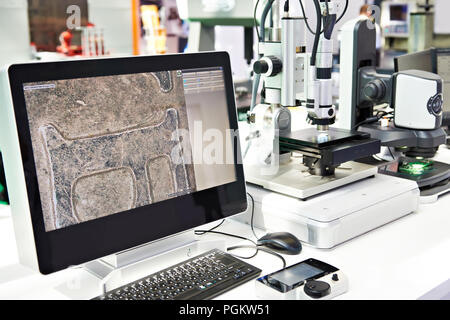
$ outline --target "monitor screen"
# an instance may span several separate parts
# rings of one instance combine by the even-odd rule
[[[450,118],[450,50],[445,50],[437,49],[437,71],[439,75],[443,80],[443,85],[444,107],[443,105],[444,116],[447,126]]]
[[[436,73],[435,54],[434,48],[422,51],[418,52],[399,56],[394,59],[395,63],[395,72],[401,71],[412,70],[419,70]]]
[[[206,146],[203,135],[209,130],[216,130],[225,138],[230,132],[230,126],[222,67],[189,70],[177,70],[27,83],[23,85],[46,231],[51,231],[191,193],[234,182],[236,178],[234,163],[225,163],[224,159],[204,159],[203,154]],[[226,143],[221,143],[216,153],[226,154]],[[212,104],[215,111],[211,115]]]
[[[221,52],[191,54],[98,59],[13,65],[8,70],[16,127],[11,128],[11,135],[16,134],[20,145],[22,166],[5,161],[5,170],[22,183],[16,186],[27,191],[13,193],[12,201],[27,202],[30,211],[25,213],[31,221],[39,271],[47,274],[173,235],[245,211],[247,205],[244,174],[240,152],[238,125],[231,68],[228,54]]]
[[[407,21],[408,15],[408,5],[406,4],[391,4],[389,8],[390,16],[390,20],[393,21]]]

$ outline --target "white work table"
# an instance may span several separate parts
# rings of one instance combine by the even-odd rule
[[[417,299],[436,287],[450,279],[450,192],[439,198],[438,202],[431,204],[421,204],[417,212],[367,233],[329,250],[317,249],[304,245],[302,253],[297,256],[285,256],[288,266],[312,257],[322,260],[339,268],[348,276],[350,286],[349,291],[336,299]],[[99,294],[98,287],[98,280],[82,269],[68,269],[45,277],[18,264],[18,259],[9,207],[0,205],[0,299],[69,299],[58,288],[63,285],[74,288],[76,294],[71,296],[80,299],[89,299]],[[254,281],[251,281],[218,297],[219,300],[257,300]],[[261,251],[255,258],[246,261],[263,270],[263,275],[280,269],[282,265],[280,260]],[[227,220],[219,230],[253,238],[249,226],[234,220]],[[216,235],[205,235],[198,239],[225,239],[228,245],[236,245],[236,240]],[[450,163],[450,149],[441,149],[437,159]],[[256,229],[257,235],[263,235],[263,231]],[[161,265],[161,270],[170,265]],[[180,262],[187,258],[180,257]]]

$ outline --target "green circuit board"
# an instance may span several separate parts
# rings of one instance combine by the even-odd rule
[[[424,174],[428,172],[433,169],[433,161],[424,160],[422,161],[416,160],[418,161],[406,162],[402,163],[399,167],[399,171],[403,173],[409,174],[413,176],[419,176]]]

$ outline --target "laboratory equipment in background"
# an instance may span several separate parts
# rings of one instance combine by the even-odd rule
[[[229,52],[232,61],[236,93],[237,105],[238,109],[243,109],[248,110],[251,103],[251,70],[250,66],[255,57],[254,52],[254,7],[257,1],[251,0],[176,0],[180,18],[189,22],[189,31],[188,44],[186,52],[195,52],[221,50]],[[235,30],[240,27],[244,30]]]
[[[59,52],[72,57],[75,53],[81,55],[80,50],[74,46],[80,46],[80,35],[72,33],[77,27],[86,26],[88,21],[88,9],[87,0],[70,0],[52,1],[28,0],[29,30],[31,43],[33,43],[38,53],[42,52],[51,53]],[[67,45],[70,35],[72,35],[70,47],[64,48]],[[62,34],[66,40],[60,38]],[[56,50],[58,46],[61,46],[60,50]],[[57,56],[55,53],[53,56]]]
[[[332,104],[331,73],[333,62],[333,45],[332,36],[334,24],[344,15],[346,6],[338,2],[314,2],[319,21],[323,21],[317,27],[315,40],[312,48],[308,48],[305,39],[308,17],[294,17],[289,15],[289,5],[285,5],[280,22],[274,21],[273,28],[266,31],[264,27],[260,28],[260,59],[254,65],[254,70],[264,84],[265,104],[255,105],[249,114],[250,129],[244,160],[248,190],[254,199],[250,212],[255,212],[255,223],[276,232],[278,228],[293,234],[302,241],[319,248],[330,248],[417,210],[419,191],[416,183],[397,178],[379,175],[377,166],[355,161],[380,152],[380,141],[363,132],[357,132],[353,127],[342,129],[334,125],[335,121],[351,112],[341,105],[339,110]],[[305,128],[309,122],[311,127],[296,131],[291,130],[293,124],[290,109],[301,105],[306,107],[307,122],[299,126]],[[342,64],[343,56],[353,56],[353,44],[341,46],[341,69],[350,67]],[[271,7],[277,1],[269,1],[260,20],[262,26]],[[367,39],[374,41],[373,60],[375,62],[375,27]],[[254,89],[258,87],[258,77],[255,77]],[[372,22],[359,18],[355,21]],[[243,220],[250,221],[248,214]],[[345,79],[340,83],[347,83]]]
[[[374,60],[375,50],[374,30],[368,27],[366,21],[355,21],[344,26],[342,42],[343,50],[341,58],[341,82],[351,84],[340,88],[340,119],[339,124],[341,128],[354,129],[367,133],[372,137],[380,140],[382,145],[388,152],[389,160],[396,161],[396,165],[390,164],[379,169],[381,173],[396,176],[416,182],[421,190],[422,201],[437,201],[438,196],[449,191],[450,165],[432,160],[441,145],[446,144],[446,132],[441,128],[443,115],[442,92],[442,78],[432,75],[433,70],[426,70],[422,73],[410,70],[419,68],[425,65],[432,66],[436,63],[423,61],[425,56],[431,57],[430,53],[422,53],[398,58],[396,65],[407,68],[395,74],[380,72],[376,69]],[[387,122],[379,120],[385,115],[394,117],[393,121]],[[388,105],[394,110],[389,112],[386,108],[379,109],[384,104]],[[427,117],[415,118],[416,114],[426,114]],[[400,80],[404,83],[399,85],[395,79]],[[425,119],[430,119],[430,123],[424,124]],[[429,85],[430,90],[423,90]],[[354,55],[353,49],[357,50]]]
[[[97,28],[94,24],[89,23],[86,27],[81,27],[76,29],[75,33],[79,33],[81,41],[80,40],[81,46],[81,55],[84,57],[96,57],[103,56],[111,54],[110,53],[106,46],[104,36],[104,30],[101,28]]]
[[[408,52],[415,52],[426,49],[432,46],[433,42],[434,28],[434,13],[432,10],[433,6],[428,0],[423,4],[418,6],[418,11],[410,13],[410,33],[408,41]]]
[[[167,31],[160,23],[160,15],[158,7],[155,5],[142,5],[140,8],[141,14],[141,18],[143,26],[144,33],[143,38],[145,43],[143,52],[146,54],[162,54],[166,53],[166,45]]]
[[[450,2],[443,0],[437,0],[433,1],[425,0],[419,0],[409,1],[404,0],[400,1],[383,1],[381,8],[382,25],[388,25],[397,26],[397,22],[390,24],[390,12],[391,6],[396,7],[403,7],[403,12],[409,12],[405,21],[404,15],[400,15],[403,25],[408,25],[408,34],[400,33],[389,33],[389,30],[383,30],[386,40],[384,50],[391,55],[397,55],[396,52],[407,53],[405,52],[413,53],[417,51],[425,50],[431,47],[442,48],[446,48],[450,47],[450,24],[447,13],[450,8]]]
[[[243,0],[239,1],[233,0],[177,0],[177,4],[180,17],[184,20],[188,20],[190,24],[189,29],[188,48],[187,52],[211,51],[215,50],[215,26],[241,26],[245,28],[246,42],[246,52],[245,56],[249,64],[253,57],[253,35],[254,19],[253,14],[255,1],[251,0]]]
[[[410,28],[411,24],[410,19],[410,14],[416,11],[417,7],[415,0],[399,0],[397,1],[383,1],[381,5],[381,21],[380,23],[382,28],[383,36],[389,38],[408,38],[410,34]]]
[[[178,10],[176,0],[166,0],[163,2],[164,8],[163,12],[164,20],[164,25],[167,31],[167,53],[178,53],[185,52],[188,43],[189,23],[186,21],[181,20]]]
[[[98,31],[102,30],[105,44],[110,54],[115,56],[126,55],[131,55],[134,53],[133,24],[132,1],[114,0],[87,0],[88,8],[88,21],[96,26]]]

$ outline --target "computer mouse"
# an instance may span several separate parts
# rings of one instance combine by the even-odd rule
[[[260,238],[257,242],[258,246],[263,246],[276,252],[283,254],[292,255],[296,255],[301,253],[302,247],[301,242],[295,236],[290,233],[284,232],[279,232],[275,233],[270,233]]]

